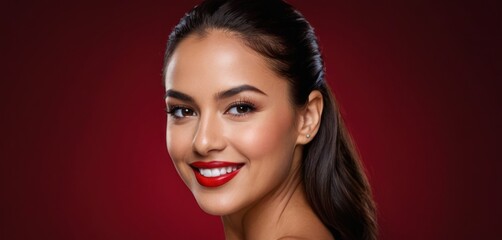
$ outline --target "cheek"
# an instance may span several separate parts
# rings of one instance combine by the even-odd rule
[[[184,159],[186,159],[186,155],[190,153],[192,148],[192,140],[189,127],[181,126],[172,126],[167,123],[166,137],[166,141],[167,149],[169,153],[170,157],[174,164],[178,172],[183,179],[188,184],[187,179],[191,173],[191,169],[185,166]]]
[[[184,152],[191,149],[191,144],[192,140],[191,135],[191,131],[192,127],[188,125],[180,125],[170,124],[168,121],[166,129],[166,143],[168,151],[173,161],[177,160],[181,160],[180,156],[182,156]]]
[[[239,133],[232,136],[232,141],[240,151],[250,159],[257,159],[279,157],[278,155],[289,153],[293,148],[295,138],[294,135],[294,128],[292,118],[292,114],[288,112],[284,112],[281,114],[279,113],[272,116],[264,116],[249,123],[250,125],[240,126],[232,132]]]

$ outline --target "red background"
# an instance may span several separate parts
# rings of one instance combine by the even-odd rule
[[[189,10],[197,1],[138,1],[134,3],[119,1],[100,2],[46,1],[17,3],[10,1],[1,5],[1,59],[0,102],[1,106],[0,173],[0,239],[223,239],[222,228],[219,218],[203,214],[174,170],[165,147],[165,118],[161,77],[162,58],[168,33],[185,11]],[[457,1],[394,1],[363,3],[355,1],[296,1],[290,1],[303,12],[317,31],[327,64],[327,76],[339,101],[348,126],[356,141],[371,182],[378,207],[382,239],[493,239],[501,229],[501,206],[499,141],[501,134],[501,79],[502,8],[494,3],[475,1],[461,3]]]

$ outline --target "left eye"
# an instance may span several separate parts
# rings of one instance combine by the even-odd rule
[[[252,112],[254,109],[254,107],[248,104],[239,104],[231,107],[227,110],[227,113],[234,115],[243,115]]]

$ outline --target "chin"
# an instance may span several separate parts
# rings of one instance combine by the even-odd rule
[[[194,196],[200,208],[205,212],[211,215],[222,216],[229,215],[238,211],[239,209],[236,204],[235,197],[229,196],[225,196],[225,194],[209,193],[194,193]]]
[[[207,206],[199,204],[199,206],[205,213],[216,216],[223,216],[231,214],[228,208],[229,207],[223,207],[211,206]]]

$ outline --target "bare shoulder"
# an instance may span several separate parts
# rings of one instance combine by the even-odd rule
[[[299,222],[295,221],[291,221],[291,227],[287,230],[282,233],[286,233],[276,240],[334,240],[334,238],[326,227],[316,218],[311,218],[307,217],[308,221],[303,221]]]
[[[317,235],[307,236],[285,236],[281,237],[278,239],[277,240],[314,240],[334,240],[334,238],[329,234],[315,234]]]
[[[308,240],[307,238],[292,236],[285,236],[283,237],[282,237],[276,240]]]

